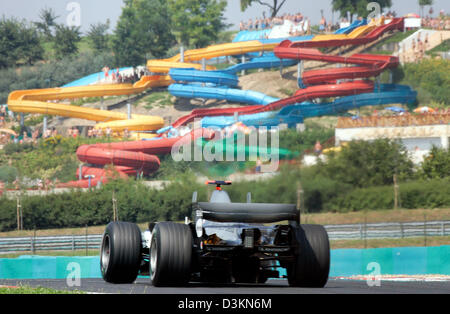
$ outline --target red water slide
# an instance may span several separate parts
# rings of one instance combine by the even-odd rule
[[[165,155],[171,153],[172,148],[175,144],[180,145],[191,142],[200,137],[211,139],[214,134],[212,131],[204,129],[195,130],[184,136],[169,138],[158,138],[153,140],[95,144],[91,145],[83,145],[78,148],[76,153],[79,160],[87,164],[81,168],[81,176],[83,179],[60,184],[57,187],[68,187],[87,188],[90,186],[95,186],[100,180],[103,184],[112,177],[118,177],[125,178],[129,175],[135,175],[142,172],[146,174],[152,173],[159,169],[160,161],[156,155]],[[104,168],[105,164],[114,166],[110,168]],[[76,176],[80,176],[79,169]]]
[[[357,54],[347,57],[332,55],[327,55],[322,53],[316,49],[312,49],[293,47],[291,42],[287,40],[281,43],[274,50],[275,55],[280,58],[304,60],[310,60],[334,63],[358,65],[358,66],[329,69],[314,70],[304,73],[302,80],[305,85],[312,85],[326,82],[328,83],[343,79],[350,79],[376,77],[385,70],[397,67],[399,63],[398,57],[383,55]]]
[[[390,23],[383,25],[377,27],[370,32],[366,35],[362,37],[343,39],[334,39],[318,41],[301,41],[292,43],[292,48],[319,48],[338,47],[350,45],[362,45],[367,44],[376,40],[381,37],[384,33],[395,30],[404,31],[404,18],[394,18]]]

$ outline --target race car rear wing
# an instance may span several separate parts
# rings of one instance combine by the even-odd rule
[[[297,210],[296,205],[290,204],[253,203],[221,203],[199,202],[193,204],[193,209],[196,210],[196,216],[208,220],[219,222],[232,222],[255,223],[271,223],[285,220],[299,222],[300,220],[300,212]]]

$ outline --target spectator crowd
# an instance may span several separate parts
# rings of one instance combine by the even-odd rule
[[[450,30],[450,16],[445,14],[445,11],[443,10],[440,11],[438,16],[434,17],[431,17],[433,13],[433,9],[430,9],[429,14],[428,16],[422,18],[422,27],[431,29],[436,30]]]
[[[132,70],[120,71],[118,67],[114,70],[111,70],[107,65],[101,69],[105,77],[99,78],[99,82],[100,81],[107,83],[129,83],[133,84],[141,79],[145,74],[144,69],[132,68]]]
[[[260,30],[271,29],[275,26],[279,25],[283,25],[286,21],[290,21],[297,26],[304,23],[309,19],[304,17],[302,13],[298,13],[294,14],[287,13],[280,16],[270,17],[266,17],[265,12],[263,12],[263,16],[258,18],[252,19],[250,18],[247,22],[243,21],[240,22],[240,31],[248,30],[249,31],[256,31]]]

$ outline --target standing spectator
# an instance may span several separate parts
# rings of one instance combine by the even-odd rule
[[[23,141],[24,143],[29,141],[29,139],[26,131],[24,131],[23,134]]]
[[[320,19],[320,23],[319,30],[321,31],[325,31],[326,25],[327,24],[326,21],[325,17],[322,16],[321,21]]]
[[[258,157],[256,161],[256,165],[255,170],[256,173],[260,173],[261,172],[262,162],[260,158]]]
[[[322,150],[322,146],[319,140],[317,140],[315,145],[314,148],[316,154],[319,155],[321,154]]]
[[[112,131],[110,127],[107,127],[106,130],[106,135],[108,139],[111,137],[112,133]]]
[[[251,18],[250,18],[248,22],[248,30],[252,31],[253,29],[253,22]]]
[[[36,143],[39,136],[39,129],[37,128],[33,131],[32,135],[32,139],[33,143]]]
[[[104,73],[104,75],[106,82],[109,78],[109,69],[110,71],[109,67],[105,66],[102,70]]]
[[[242,20],[241,20],[239,25],[240,31],[241,31],[245,30],[245,26]]]

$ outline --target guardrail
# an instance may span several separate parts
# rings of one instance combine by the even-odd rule
[[[102,235],[90,235],[78,236],[72,235],[74,236],[56,236],[34,237],[24,237],[4,238],[0,238],[0,253],[25,252],[47,251],[72,250],[72,251],[86,249],[99,249],[101,244]]]
[[[450,236],[450,221],[430,221],[428,222],[409,222],[387,223],[354,224],[338,225],[326,225],[324,226],[328,233],[330,240],[366,239],[387,238],[431,237],[436,236]],[[56,251],[61,250],[70,251],[99,249],[101,244],[102,235],[73,235],[71,236],[20,237],[0,238],[0,254],[19,252]]]
[[[326,225],[325,227],[331,240],[350,239],[364,239],[387,238],[427,237],[438,236],[445,236],[450,235],[450,221],[430,221],[426,222],[404,222],[382,223],[359,224],[337,225]]]

